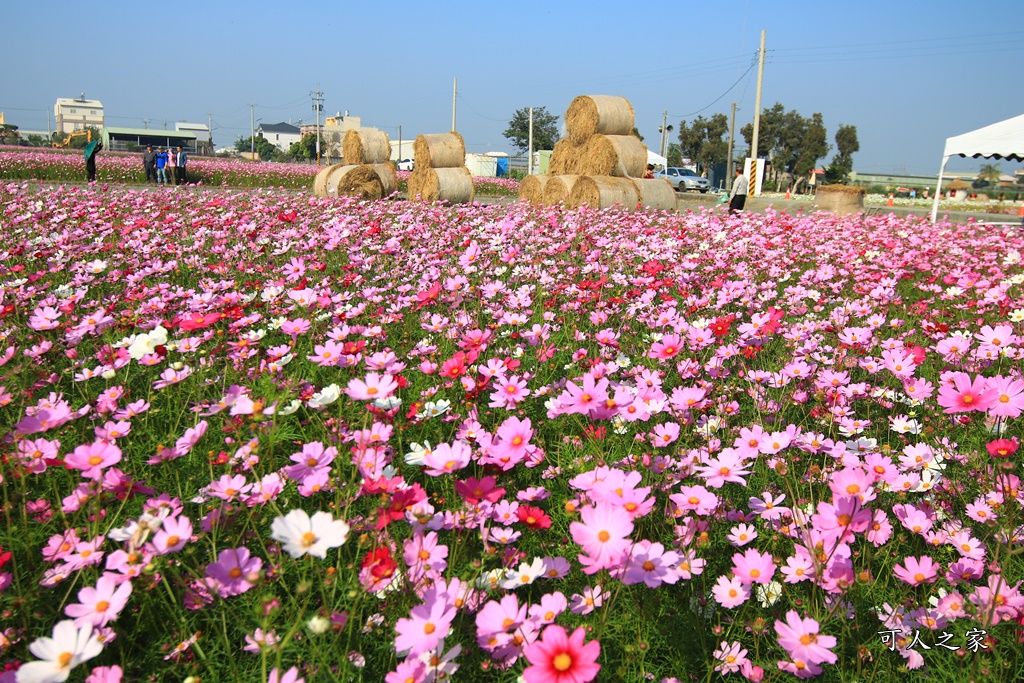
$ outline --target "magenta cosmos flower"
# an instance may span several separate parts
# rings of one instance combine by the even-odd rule
[[[550,625],[543,632],[540,640],[534,642],[525,649],[524,654],[530,665],[523,671],[523,677],[526,683],[586,683],[595,679],[601,667],[597,662],[600,652],[600,644],[597,640],[585,644],[585,632],[583,628],[577,628],[570,637],[562,626]]]
[[[923,583],[931,583],[936,581],[938,567],[929,556],[924,556],[919,558],[911,557],[906,557],[902,565],[896,565],[893,570],[895,575],[901,580],[913,586],[919,585]]]
[[[369,372],[365,380],[355,379],[350,380],[345,393],[351,398],[357,400],[375,400],[385,398],[398,388],[398,384],[391,375]]]
[[[226,549],[219,552],[217,561],[208,565],[205,572],[206,576],[218,582],[218,590],[222,597],[228,597],[242,594],[249,590],[258,577],[258,573],[262,567],[262,559],[250,557],[250,553],[244,546],[234,549]]]
[[[972,381],[967,373],[955,372],[951,377],[952,386],[945,384],[940,387],[937,403],[947,409],[943,412],[949,414],[973,411],[987,411],[996,401],[996,392],[987,386],[987,380],[979,375]]]

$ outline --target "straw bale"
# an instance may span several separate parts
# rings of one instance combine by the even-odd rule
[[[568,137],[555,143],[549,163],[548,172],[554,175],[582,175],[583,161],[586,150],[585,145],[576,145]]]
[[[475,195],[472,176],[468,168],[464,166],[449,168],[441,168],[417,167],[410,175],[408,181],[408,195],[410,199],[414,199],[418,196],[424,202],[445,201],[452,203],[471,203]]]
[[[343,166],[343,164],[334,164],[322,168],[317,174],[314,180],[313,192],[316,197],[327,197],[327,187],[326,185],[327,179],[331,172]]]
[[[639,199],[637,187],[632,179],[626,178],[606,176],[583,176],[578,178],[569,194],[566,204],[567,208],[576,208],[586,203],[590,208],[606,208],[619,204],[626,208],[631,209],[635,208]]]
[[[537,205],[543,204],[544,189],[549,180],[553,176],[547,175],[528,175],[520,182],[519,198],[521,202]]]
[[[389,162],[391,153],[391,146],[387,135],[383,131],[361,130],[349,130],[345,135],[342,146],[343,160],[345,164],[377,164]]]
[[[416,168],[424,167],[435,168],[449,168],[464,167],[466,154],[462,136],[458,132],[418,135],[413,146]]]
[[[577,144],[581,144],[593,134],[616,135],[626,135],[631,133],[635,123],[635,115],[632,105],[624,97],[614,96],[593,95],[591,96],[579,96],[572,101],[565,116],[565,123],[570,138]]]
[[[677,206],[676,192],[668,180],[663,178],[655,179],[633,179],[639,193],[639,204],[645,207],[656,210],[675,210]]]
[[[358,165],[353,167],[338,179],[338,183],[333,189],[338,196],[347,196],[369,201],[375,201],[384,196],[384,189],[380,178],[372,165]]]
[[[576,175],[555,175],[550,177],[544,189],[543,200],[543,205],[548,206],[553,206],[558,204],[567,200],[568,196],[576,182],[582,176]]]
[[[639,139],[632,135],[610,135],[596,134],[588,138],[585,147],[586,151],[583,156],[581,174],[591,176],[642,177],[647,163],[647,149]]]
[[[325,181],[325,186],[326,196],[336,196],[338,186],[344,176],[359,167],[358,165],[352,165],[336,164],[331,167],[332,169]]]

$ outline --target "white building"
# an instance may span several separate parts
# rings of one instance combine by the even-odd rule
[[[175,122],[175,131],[193,133],[198,141],[208,142],[212,140],[209,128],[207,124],[200,123],[180,122]]]
[[[85,98],[84,93],[78,98],[58,98],[54,108],[54,113],[57,132],[68,133],[89,127],[104,128],[104,111],[102,103],[98,100],[89,100]]]
[[[265,124],[261,123],[256,130],[256,134],[270,142],[283,152],[288,152],[292,143],[301,141],[301,131],[299,127],[291,124],[282,122],[275,124]]]

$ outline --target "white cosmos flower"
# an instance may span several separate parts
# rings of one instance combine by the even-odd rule
[[[290,400],[289,404],[282,408],[277,411],[277,415],[290,415],[296,412],[301,405],[301,400],[295,399],[291,401]]]
[[[156,341],[148,334],[144,333],[136,336],[129,346],[129,355],[133,360],[138,360],[149,354],[153,353],[157,345]]]
[[[423,416],[425,419],[440,416],[449,410],[451,402],[445,399],[440,399],[435,402],[426,402],[423,407]]]
[[[332,384],[325,387],[319,392],[313,395],[307,402],[310,407],[319,408],[330,404],[336,401],[340,396],[341,391],[339,385]]]
[[[87,271],[94,274],[98,274],[104,271],[107,267],[108,263],[105,261],[97,259],[85,265]]]
[[[433,450],[429,441],[424,441],[422,445],[415,442],[409,443],[410,452],[405,455],[404,459],[407,464],[415,466],[420,466],[424,461],[426,455],[430,454]]]
[[[278,517],[273,521],[271,538],[281,543],[285,551],[293,558],[299,558],[306,554],[323,559],[326,555],[328,549],[341,546],[347,539],[350,528],[346,523],[325,512],[317,512],[311,517],[302,509],[291,510],[285,517]]]
[[[756,589],[756,596],[762,607],[766,608],[775,604],[782,594],[782,584],[774,580],[766,585],[758,585]]]
[[[104,648],[93,631],[92,624],[85,624],[80,629],[75,627],[73,621],[65,620],[56,624],[53,630],[53,637],[42,637],[33,642],[29,647],[30,652],[41,660],[24,664],[18,669],[15,679],[18,683],[59,683],[66,681],[72,668],[98,655]]]

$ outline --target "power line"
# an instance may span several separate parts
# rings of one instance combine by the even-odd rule
[[[489,117],[482,114],[469,104],[461,94],[457,94],[457,99],[463,102],[467,107],[481,118],[485,120],[503,123],[507,122],[507,119],[498,119]]]
[[[721,100],[739,84],[742,80],[757,64],[757,60],[755,59],[744,73],[724,92],[716,99],[706,106],[698,110],[684,115],[672,114],[668,115],[673,118],[679,118],[683,119],[700,113],[708,109]]]

